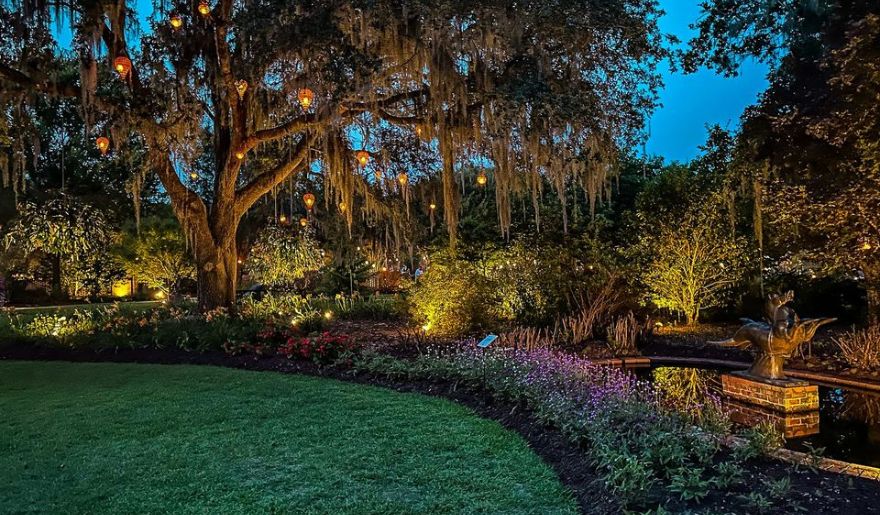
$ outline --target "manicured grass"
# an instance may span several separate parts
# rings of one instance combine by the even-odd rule
[[[250,513],[275,511],[305,513],[573,513],[577,506],[547,465],[531,452],[520,437],[456,404],[441,399],[316,378],[193,366],[0,362],[0,512],[83,512]]]

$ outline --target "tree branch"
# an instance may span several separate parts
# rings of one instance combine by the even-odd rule
[[[241,217],[260,198],[282,182],[304,162],[310,147],[317,139],[317,132],[310,132],[300,140],[290,158],[275,168],[256,177],[238,191],[236,195],[235,208],[236,216]]]

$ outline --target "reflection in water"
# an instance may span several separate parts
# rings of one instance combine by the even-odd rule
[[[786,447],[807,452],[812,448],[824,448],[824,456],[872,466],[880,466],[880,394],[820,386],[820,409],[818,414],[790,414],[789,417],[801,417],[797,420],[783,418],[777,421],[787,434]],[[709,399],[717,398],[721,394],[720,371],[680,367],[660,367],[651,370],[644,378],[652,380],[666,400],[677,408],[697,416]],[[759,421],[756,416],[774,416],[773,412],[758,414],[754,407],[746,407],[738,412],[733,402],[725,401],[724,405],[732,411],[731,418],[734,422],[746,425]],[[776,418],[786,416],[781,414],[775,414]],[[744,417],[750,413],[752,418]]]
[[[652,370],[652,379],[658,391],[663,397],[664,401],[681,411],[697,418],[701,417],[703,407],[713,394],[711,389],[713,380],[717,382],[717,372],[692,368],[660,367]]]

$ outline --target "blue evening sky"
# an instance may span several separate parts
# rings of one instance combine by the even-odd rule
[[[765,65],[750,60],[743,64],[738,77],[728,78],[705,69],[692,74],[672,73],[664,66],[663,74],[664,88],[659,93],[661,107],[656,110],[650,122],[650,137],[646,145],[646,154],[663,156],[667,161],[686,161],[696,156],[699,145],[705,141],[707,125],[718,124],[724,128],[735,129],[739,124],[739,118],[745,107],[755,102],[767,86]],[[667,13],[660,21],[661,32],[677,35],[685,44],[693,33],[688,26],[700,16],[699,0],[660,0],[660,5]]]
[[[738,127],[740,115],[745,107],[755,102],[767,85],[766,77],[767,67],[751,60],[743,64],[739,77],[727,78],[708,70],[701,70],[693,74],[671,73],[663,63],[664,88],[659,92],[660,107],[653,114],[649,126],[650,136],[645,146],[646,154],[662,156],[668,161],[688,161],[698,153],[698,146],[705,141],[706,125],[717,124],[730,129]],[[699,0],[660,0],[660,5],[667,12],[660,20],[661,32],[676,35],[685,43],[693,33],[688,26],[700,16]],[[150,28],[147,19],[152,13],[152,0],[137,0],[139,16],[144,30]],[[69,30],[63,30],[59,37],[60,46],[69,48],[70,40]]]

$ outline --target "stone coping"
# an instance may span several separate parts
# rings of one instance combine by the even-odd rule
[[[880,468],[812,455],[798,451],[781,448],[768,453],[772,457],[792,464],[811,466],[824,471],[848,475],[856,477],[880,481]],[[735,436],[727,436],[724,442],[727,446],[734,447],[748,444],[745,439]]]

